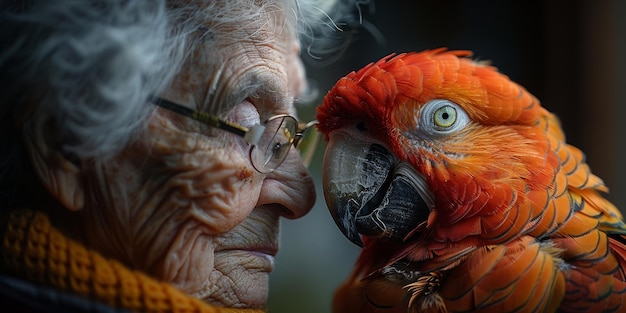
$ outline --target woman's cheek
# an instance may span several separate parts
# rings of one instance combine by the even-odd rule
[[[225,233],[243,221],[255,207],[259,197],[261,184],[254,181],[259,179],[256,173],[244,166],[237,166],[226,162],[234,160],[229,159],[224,162],[213,162],[195,170],[186,171],[177,175],[168,183],[168,187],[171,191],[172,196],[177,198],[175,202],[180,205],[179,209],[183,214],[182,218],[192,218],[206,227],[207,234],[211,235]],[[217,158],[205,158],[209,160],[220,160]]]
[[[158,171],[169,176],[162,191],[161,197],[169,197],[166,201],[182,214],[181,218],[192,218],[204,224],[209,234],[219,234],[229,230],[238,224],[254,209],[259,197],[262,177],[250,166],[248,158],[248,146],[240,137],[220,131],[223,136],[213,137],[200,133],[181,131],[172,120],[155,117],[148,131],[153,139],[149,146],[153,163],[160,164]]]
[[[240,223],[255,208],[260,192],[260,175],[250,167],[245,143],[238,145],[238,141],[222,137],[210,137],[199,133],[181,131],[181,125],[156,115],[151,120],[149,126],[139,139],[132,142],[127,149],[97,169],[102,173],[93,179],[93,197],[89,197],[90,206],[86,216],[89,239],[98,249],[106,254],[143,268],[154,268],[155,263],[170,249],[173,241],[191,225],[205,235],[209,236],[226,232]],[[126,225],[123,227],[111,227],[111,225]],[[125,250],[124,244],[133,246]]]

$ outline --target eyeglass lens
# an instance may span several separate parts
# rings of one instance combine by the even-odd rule
[[[265,123],[265,129],[258,142],[252,149],[250,155],[253,166],[258,170],[266,173],[275,169],[282,163],[289,153],[292,144],[295,144],[305,165],[308,166],[313,155],[319,136],[317,130],[314,125],[305,128],[302,132],[301,137],[297,137],[298,123],[293,117],[287,116],[279,116],[269,120]]]
[[[256,146],[251,152],[251,160],[253,164],[259,171],[268,172],[279,166],[288,154],[296,132],[297,123],[293,118],[282,116],[277,118],[269,120],[265,125],[265,130]]]
[[[300,154],[302,161],[307,168],[310,164],[316,150],[320,137],[321,137],[315,125],[318,122],[312,122],[306,125],[302,131],[302,136],[297,143],[297,148]]]

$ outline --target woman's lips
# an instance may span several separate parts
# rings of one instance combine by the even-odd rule
[[[224,248],[215,251],[217,252],[234,251],[243,251],[252,253],[265,254],[273,257],[277,254],[279,249],[278,249],[277,245],[270,245],[264,246],[266,245],[262,246],[236,246]]]
[[[273,270],[274,264],[274,259],[278,252],[278,248],[272,247],[238,247],[234,248],[230,248],[221,250],[215,253],[226,253],[231,256],[236,255],[241,255],[239,256],[244,257],[251,256],[263,260],[264,263],[267,262],[266,266],[269,271]]]
[[[243,249],[244,251],[248,251],[263,254],[268,255],[273,257],[276,256],[277,252],[278,252],[278,248],[274,247],[258,247],[260,248]]]
[[[231,251],[233,250],[237,250],[257,256],[266,258],[271,259],[273,260],[276,255],[278,251],[279,250],[272,248],[242,248],[240,249],[231,249]]]
[[[269,262],[270,271],[273,270],[274,266],[275,259],[274,258],[276,254],[277,253],[274,253],[272,254],[259,251],[252,251],[248,250],[245,252],[249,252],[250,254],[264,259],[268,262]]]

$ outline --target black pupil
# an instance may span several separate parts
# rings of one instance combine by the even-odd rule
[[[448,119],[449,118],[449,114],[447,113],[443,113],[442,116],[443,119]]]
[[[283,145],[282,143],[277,141],[277,142],[274,143],[272,150],[273,153],[275,154],[279,152],[280,152],[281,149]]]

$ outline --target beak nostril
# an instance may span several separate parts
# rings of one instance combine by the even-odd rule
[[[358,122],[356,126],[356,128],[360,131],[368,131],[368,127],[366,123],[364,122]]]

